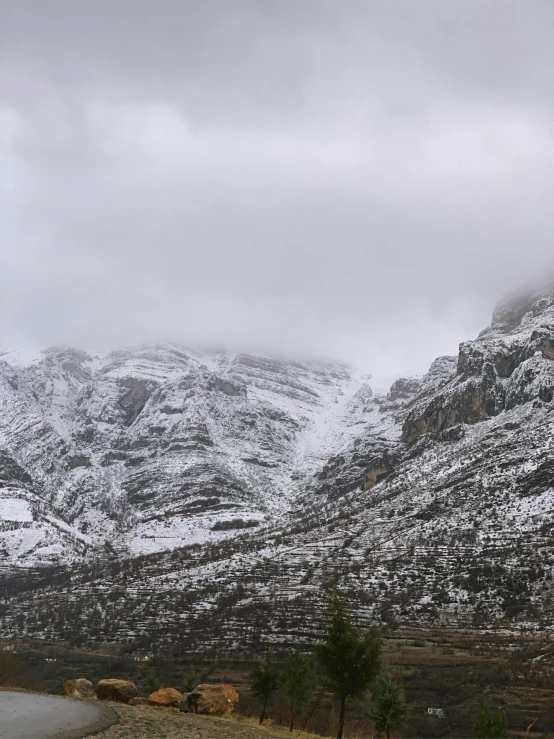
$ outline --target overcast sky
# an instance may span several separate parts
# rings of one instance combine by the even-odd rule
[[[424,371],[435,355],[456,353],[458,344],[488,324],[494,303],[502,294],[554,272],[554,44],[554,1],[541,0],[0,0],[0,233],[2,257],[0,280],[0,348],[68,343],[93,349],[160,339],[336,358],[356,363],[379,378]]]

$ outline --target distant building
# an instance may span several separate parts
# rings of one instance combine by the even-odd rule
[[[150,661],[150,656],[148,655],[138,654],[133,657],[135,662],[146,662]]]
[[[436,717],[440,718],[444,718],[445,714],[444,709],[440,708],[436,708],[429,707],[427,710],[428,715],[436,716]]]

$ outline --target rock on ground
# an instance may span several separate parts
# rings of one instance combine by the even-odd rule
[[[235,689],[230,685],[224,684],[201,684],[192,692],[188,695],[188,704],[192,712],[202,714],[223,716],[231,714],[234,710],[239,700],[239,696]]]
[[[65,681],[62,688],[64,696],[75,698],[90,699],[95,697],[94,685],[88,680],[84,678],[72,679]]]
[[[128,703],[132,698],[136,698],[138,691],[134,682],[117,679],[104,679],[99,681],[96,687],[96,694],[99,699],[106,700],[110,700],[123,703]]]
[[[183,698],[182,693],[175,689],[171,688],[163,688],[149,695],[148,700],[148,705],[164,707],[179,707]]]

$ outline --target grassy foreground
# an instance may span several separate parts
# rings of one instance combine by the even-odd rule
[[[166,709],[139,706],[135,707],[111,702],[107,704],[120,715],[120,723],[112,727],[99,735],[91,736],[85,739],[266,739],[270,738],[283,739],[292,737],[296,739],[308,739],[314,735],[299,731],[289,733],[286,728],[275,726],[258,726],[255,720],[242,717],[222,718],[174,712]]]

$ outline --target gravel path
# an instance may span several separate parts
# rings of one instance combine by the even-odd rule
[[[295,732],[291,734],[283,727],[257,727],[254,721],[239,718],[227,719],[190,714],[174,713],[167,710],[147,707],[134,707],[117,704],[110,704],[120,716],[120,723],[113,726],[99,736],[90,736],[85,739],[265,739],[306,738],[314,736],[303,732]]]
[[[0,739],[79,739],[89,733],[105,729],[118,720],[118,715],[107,706],[92,702],[67,699],[67,698],[11,691],[0,691]]]

